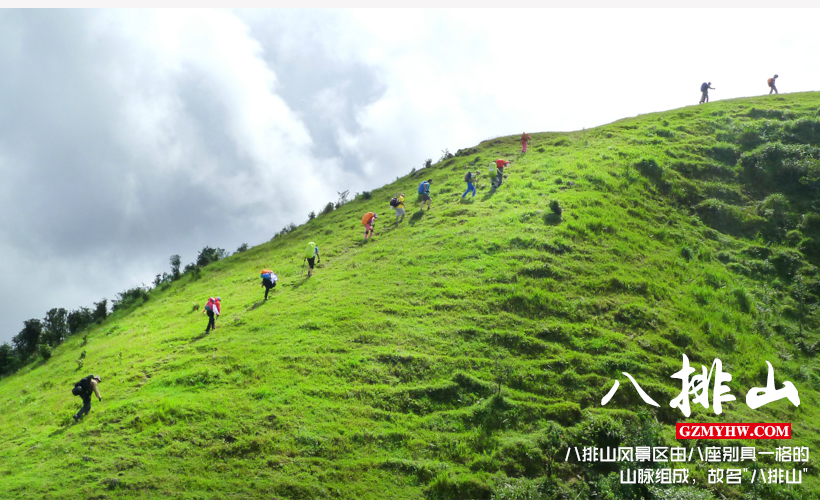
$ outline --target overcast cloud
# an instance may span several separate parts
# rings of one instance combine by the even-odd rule
[[[169,269],[168,257],[178,252],[188,264],[205,245],[234,250],[242,243],[261,244],[290,221],[300,223],[343,190],[360,191],[381,186],[431,158],[501,135],[587,128],[628,116],[695,104],[703,81],[713,82],[712,100],[766,93],[765,80],[777,71],[780,92],[816,90],[819,86],[817,10],[523,10],[0,10],[0,304],[0,343],[17,334],[26,318],[42,318],[50,307],[76,309],[140,284]]]

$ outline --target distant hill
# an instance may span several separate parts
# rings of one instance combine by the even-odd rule
[[[138,306],[122,309],[89,331],[87,345],[76,335],[57,348],[49,361],[39,361],[0,381],[0,498],[366,499],[459,498],[503,499],[583,498],[815,498],[820,491],[815,465],[777,464],[774,455],[758,455],[756,462],[721,464],[648,462],[578,463],[567,447],[757,446],[760,453],[784,445],[820,450],[818,319],[820,247],[820,92],[723,101],[635,117],[577,133],[533,133],[527,155],[520,155],[519,134],[486,141],[355,199],[285,234],[152,291]],[[693,402],[689,419],[669,404],[680,392],[683,354],[699,374],[719,357],[736,401],[724,402],[722,415],[714,414],[712,382],[708,410]],[[791,441],[674,440],[676,422],[792,422]],[[752,411],[744,402],[748,390],[766,385],[768,360],[774,367],[777,387],[790,380],[799,391],[800,407],[784,399]],[[621,485],[618,469],[688,468],[689,485]],[[71,419],[81,402],[70,394],[72,383],[88,373],[100,373],[103,399],[79,425]],[[807,468],[800,485],[749,483],[756,470]],[[207,318],[199,313],[208,297],[221,295],[224,309],[216,330],[204,336]],[[490,191],[486,165],[499,157],[514,160],[499,190]],[[742,485],[708,484],[709,468],[744,468]],[[321,262],[310,280],[303,275],[302,251],[311,239],[320,247]],[[282,281],[265,303],[258,275],[261,268],[275,269]],[[407,194],[407,217],[397,228],[387,202],[398,191]],[[432,210],[421,212],[415,199],[418,183],[432,177]],[[466,170],[480,170],[477,197],[461,201]],[[379,214],[374,240],[364,244],[361,215],[369,210]],[[629,373],[660,408],[646,404],[623,372]],[[621,385],[606,406],[600,404],[617,379]],[[74,361],[86,351],[83,369]]]

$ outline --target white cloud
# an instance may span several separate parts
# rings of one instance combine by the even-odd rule
[[[528,132],[577,130],[637,114],[695,104],[701,81],[713,81],[712,99],[764,94],[766,78],[777,71],[781,92],[812,90],[820,77],[815,61],[820,43],[814,33],[814,10],[661,9],[301,10],[160,10],[0,10],[0,204],[0,234],[6,259],[0,267],[8,285],[0,286],[0,302],[16,306],[0,321],[0,341],[18,333],[24,319],[42,316],[49,307],[85,305],[150,279],[168,268],[167,256],[179,252],[188,263],[204,245],[234,249],[240,242],[263,242],[290,221],[300,222],[343,190],[358,191],[378,187],[448,149],[452,152],[492,137]]]

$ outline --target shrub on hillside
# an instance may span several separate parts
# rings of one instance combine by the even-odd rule
[[[325,206],[320,213],[321,214],[323,215],[331,213],[335,208],[333,202],[328,202]]]
[[[555,214],[559,216],[561,216],[563,209],[560,204],[561,203],[557,200],[551,200],[549,204],[550,210]]]
[[[144,287],[133,287],[117,294],[116,298],[112,302],[112,312],[114,312],[132,305],[142,303],[149,299],[149,291]]]
[[[156,274],[155,278],[153,281],[154,288],[157,288],[164,284],[170,283],[172,281],[171,276],[167,273],[163,273],[161,274]]]
[[[45,360],[49,360],[53,353],[52,347],[47,344],[39,344],[37,352],[39,356],[40,356]]]
[[[348,201],[349,190],[346,190],[341,192],[337,192],[338,198],[337,202],[335,204],[335,208],[338,209]]]
[[[67,317],[67,324],[70,336],[80,332],[93,322],[93,318],[91,310],[85,307],[80,307],[80,308],[69,313]]]
[[[805,117],[797,120],[791,121],[784,124],[783,131],[783,138],[784,142],[797,143],[806,143],[816,145],[820,145],[820,119]]]
[[[738,236],[747,236],[754,235],[761,227],[765,226],[765,221],[760,217],[752,214],[748,214],[741,208],[713,198],[702,201],[696,205],[694,210],[705,224],[719,231]]]
[[[820,235],[820,214],[810,212],[803,215],[799,227],[801,231],[805,234],[812,235]]]
[[[37,345],[41,343],[41,339],[43,328],[42,321],[38,319],[25,320],[23,330],[12,338],[12,343],[19,354],[20,359],[24,360],[37,351]]]
[[[729,165],[735,165],[740,157],[740,151],[738,147],[733,144],[722,142],[717,144],[708,150],[707,155],[712,158],[722,163]]]
[[[314,211],[310,211],[308,215],[308,221],[313,220],[316,216],[316,215]]]
[[[235,253],[241,253],[246,251],[249,249],[249,245],[246,243],[242,243],[237,249]]]
[[[216,262],[223,259],[227,257],[227,253],[224,249],[218,248],[212,248],[206,245],[199,253],[197,257],[196,264],[199,267],[204,267],[213,262]]]
[[[194,263],[190,263],[184,267],[183,274],[187,274],[191,275],[192,279],[195,280],[199,279],[201,275],[201,268]]]
[[[635,168],[644,176],[657,181],[661,179],[663,175],[663,168],[653,159],[643,159],[635,164]]]
[[[15,351],[9,344],[5,343],[0,345],[0,376],[12,373],[19,367],[19,360]]]
[[[181,259],[180,255],[176,254],[170,257],[171,271],[171,277],[174,281],[180,279],[180,273]]]

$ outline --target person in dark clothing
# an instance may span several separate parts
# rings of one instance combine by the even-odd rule
[[[262,277],[262,284],[265,288],[265,294],[264,299],[267,300],[270,289],[275,288],[278,278],[278,276],[271,270],[264,269],[266,270],[262,270],[261,279]]]
[[[705,82],[701,85],[701,89],[702,95],[699,104],[706,103],[704,102],[709,102],[708,91],[709,89],[715,90],[713,89],[715,88],[711,87],[711,82]]]
[[[767,83],[770,88],[769,96],[773,91],[775,94],[779,94],[777,89],[776,86],[776,79],[779,77],[776,73],[773,77],[768,79]]]
[[[83,403],[82,408],[73,417],[76,423],[85,415],[89,413],[91,406],[91,397],[92,393],[95,394],[100,402],[102,401],[98,388],[98,383],[101,382],[101,378],[97,375],[92,374],[82,379],[76,383],[72,392],[75,395],[81,396]]]

